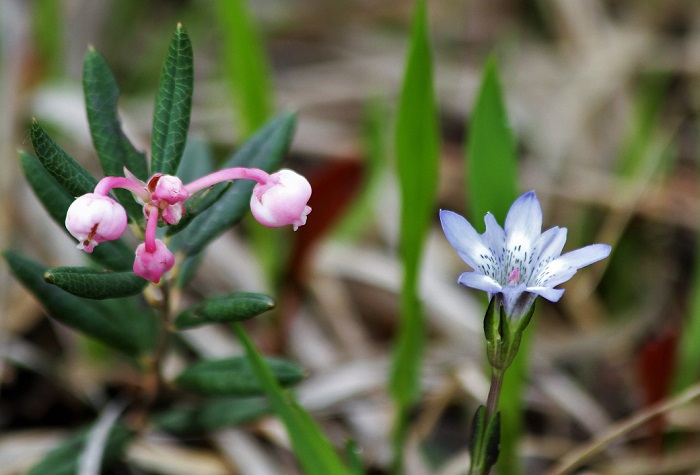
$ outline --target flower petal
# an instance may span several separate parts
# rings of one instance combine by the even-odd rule
[[[527,287],[527,292],[539,295],[544,298],[552,302],[557,302],[562,296],[564,292],[564,289],[559,289],[548,287],[543,287]]]
[[[496,260],[496,264],[499,268],[501,267],[505,249],[506,236],[504,230],[498,223],[495,218],[491,213],[487,213],[484,219],[486,230],[482,237],[484,244],[491,250],[492,254]]]
[[[474,270],[482,274],[492,275],[489,269],[493,269],[495,265],[495,260],[493,254],[484,242],[482,238],[465,218],[456,213],[450,211],[440,210],[440,219],[446,237],[452,246],[457,252],[461,259]]]
[[[501,285],[491,278],[491,277],[474,272],[463,272],[458,279],[458,283],[468,287],[487,292],[490,294],[497,293],[502,291]]]
[[[569,252],[553,260],[547,264],[534,282],[535,285],[541,285],[547,287],[553,287],[568,280],[581,268],[596,262],[605,258],[610,254],[611,246],[604,244],[593,244],[580,249]]]
[[[535,239],[541,234],[542,220],[542,212],[540,204],[534,191],[530,191],[519,197],[512,205],[507,215],[505,223],[505,233],[507,237],[507,245],[508,249],[513,249],[518,246],[524,248],[531,249]]]

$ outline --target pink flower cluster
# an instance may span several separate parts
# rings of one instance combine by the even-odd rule
[[[65,224],[67,229],[79,242],[77,247],[90,254],[99,243],[119,238],[124,233],[127,226],[127,216],[123,207],[108,195],[113,188],[122,188],[130,191],[143,206],[146,225],[144,242],[137,247],[133,270],[138,275],[155,283],[159,282],[162,276],[173,267],[175,260],[173,254],[162,241],[155,237],[159,219],[170,225],[177,224],[185,213],[185,201],[197,192],[221,182],[237,179],[248,179],[256,181],[250,204],[252,213],[258,222],[268,227],[293,225],[294,230],[305,224],[311,209],[307,204],[311,194],[311,186],[304,177],[291,170],[283,169],[271,175],[260,169],[237,167],[218,171],[185,185],[178,177],[157,173],[146,184],[127,172],[127,177],[105,177],[97,185],[94,192],[78,197],[68,209]]]

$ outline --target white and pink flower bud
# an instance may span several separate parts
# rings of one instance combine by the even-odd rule
[[[304,177],[289,169],[284,169],[271,175],[265,183],[259,183],[254,187],[250,205],[252,213],[257,221],[261,224],[268,227],[278,227],[288,225],[293,225],[295,230],[306,223],[307,216],[312,210],[307,204],[312,192],[310,184]]]
[[[161,215],[163,219],[167,224],[172,225],[178,224],[185,212],[185,205],[181,202],[166,207],[161,211]]]
[[[170,175],[155,174],[148,183],[148,187],[151,192],[151,202],[160,206],[162,202],[172,205],[183,202],[189,198],[189,192],[185,188],[182,182],[178,177]]]
[[[152,253],[148,251],[146,243],[142,243],[137,248],[133,268],[135,274],[154,283],[158,283],[163,275],[171,269],[174,265],[175,260],[173,254],[161,240],[155,239],[155,248]]]
[[[94,250],[95,246],[103,242],[118,239],[125,231],[127,224],[127,216],[123,207],[110,197],[92,193],[88,193],[77,198],[68,209],[65,222],[66,229],[79,241],[78,248],[90,253]]]

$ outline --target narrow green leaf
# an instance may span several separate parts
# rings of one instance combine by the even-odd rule
[[[221,51],[225,74],[237,105],[238,116],[242,137],[248,137],[268,120],[272,112],[274,101],[271,74],[263,44],[245,0],[218,0],[215,2],[217,18],[221,26],[221,32],[223,41]]]
[[[152,173],[176,174],[185,147],[188,131],[191,111],[193,88],[193,57],[192,48],[189,38],[182,25],[178,24],[175,34],[171,42],[166,60],[162,70],[156,99],[152,132]]]
[[[425,0],[416,0],[410,45],[402,87],[396,125],[395,146],[401,194],[401,258],[404,270],[401,306],[401,328],[394,354],[390,388],[392,396],[400,405],[405,406],[415,401],[419,393],[419,372],[422,353],[425,322],[421,303],[417,294],[418,274],[425,239],[433,218],[438,175],[439,141],[436,104],[434,94],[432,56],[428,30]]]
[[[139,294],[146,285],[147,281],[131,272],[119,272],[105,271],[87,267],[58,267],[47,270],[44,275],[44,279],[49,283],[57,286],[74,295],[85,298],[98,300],[125,297]]]
[[[78,473],[79,459],[85,447],[89,433],[89,429],[84,429],[79,432],[48,453],[43,459],[29,470],[28,475],[73,475]],[[102,461],[103,468],[107,467],[112,463],[120,458],[135,435],[135,433],[121,425],[115,425],[110,432],[105,448]]]
[[[468,197],[472,220],[478,231],[483,232],[483,219],[487,212],[491,212],[499,222],[503,223],[508,210],[518,195],[517,178],[517,163],[515,142],[505,108],[497,69],[494,58],[490,58],[486,64],[481,83],[469,125],[468,136],[466,178],[468,185]]]
[[[275,412],[285,425],[295,453],[306,475],[351,475],[351,471],[347,469],[336,453],[333,447],[310,416],[295,400],[292,395],[283,391],[277,383],[271,370],[250,339],[239,324],[233,324],[234,332],[245,348],[255,376],[265,391]]]
[[[95,179],[71,157],[53,141],[34,119],[30,127],[30,135],[33,146],[37,155],[43,166],[56,181],[69,193],[74,197],[80,196],[93,191],[97,183]]]
[[[494,58],[490,58],[486,64],[482,79],[469,125],[466,153],[466,180],[468,184],[468,207],[471,211],[472,222],[479,231],[483,231],[483,220],[486,213],[491,212],[499,222],[503,223],[508,210],[518,195],[517,174],[516,142],[511,129],[505,107],[498,72]],[[506,475],[512,475],[520,472],[517,451],[517,445],[523,429],[522,400],[529,356],[529,335],[525,334],[521,343],[519,354],[508,369],[503,385],[499,405],[502,416],[502,433],[499,473]]]
[[[345,448],[347,458],[350,464],[350,468],[352,475],[366,475],[363,464],[361,456],[361,452],[354,440],[347,440]]]
[[[174,237],[175,246],[183,249],[187,255],[197,254],[212,240],[241,220],[248,211],[253,187],[255,183],[249,180],[236,180],[217,202],[194,219],[187,229]],[[234,156],[224,164],[223,168],[239,166],[254,167],[270,172],[276,171],[280,166],[289,147],[293,135],[296,119],[294,113],[285,113],[271,120],[240,148]]]
[[[97,301],[84,299],[70,294],[55,286],[45,282],[43,276],[47,269],[43,266],[12,251],[5,251],[4,256],[14,276],[42,303],[48,314],[64,324],[95,338],[130,355],[138,355],[150,345],[149,335],[140,332],[144,322],[148,322],[149,314],[141,313],[115,313],[110,309],[114,308]]]
[[[198,406],[173,409],[155,416],[153,423],[156,428],[175,434],[183,434],[207,432],[213,431],[227,427],[232,427],[248,423],[271,413],[270,404],[264,399],[258,398],[234,399],[224,399],[204,402]]]
[[[125,167],[132,173],[143,180],[148,180],[148,169],[145,154],[136,150],[123,132],[118,115],[117,104],[120,92],[115,79],[104,58],[91,47],[85,56],[83,64],[83,86],[88,120],[91,136],[103,171],[106,176],[124,176]],[[131,193],[125,190],[114,190],[115,195],[124,207],[132,220],[141,221],[143,217],[142,207],[134,199]]]
[[[20,152],[21,165],[27,180],[35,194],[54,221],[69,235],[65,227],[65,221],[67,209],[73,201],[73,197],[49,174],[38,159],[32,155],[25,152]],[[113,270],[128,270],[132,268],[134,257],[133,252],[121,239],[100,244],[88,257]]]
[[[244,357],[233,357],[224,359],[201,361],[190,366],[176,378],[176,383],[182,388],[212,396],[251,396],[264,394],[264,389],[256,377],[250,361]],[[298,365],[284,360],[266,357],[265,361],[279,384],[285,387],[295,385],[304,378],[304,372]]]
[[[226,323],[250,319],[274,308],[275,302],[272,298],[264,294],[244,292],[236,292],[222,297],[210,297],[180,313],[175,320],[175,325],[178,330],[190,328],[212,323]]]

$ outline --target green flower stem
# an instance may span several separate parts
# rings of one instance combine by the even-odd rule
[[[494,368],[492,370],[491,383],[487,400],[487,418],[490,419],[496,412],[498,408],[498,401],[502,387],[505,372],[506,371]]]

